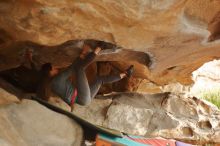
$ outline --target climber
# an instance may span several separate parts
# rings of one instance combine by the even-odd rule
[[[89,45],[85,44],[84,44],[82,48],[82,50],[79,56],[71,65],[61,72],[54,76],[53,75],[54,70],[53,66],[49,63],[43,64],[40,71],[41,73],[42,79],[39,85],[37,92],[37,96],[43,99],[49,100],[48,99],[50,95],[51,91],[63,99],[67,104],[71,106],[71,111],[73,110],[73,106],[75,102],[81,105],[88,105],[95,96],[97,93],[102,84],[115,82],[121,80],[122,78],[129,77],[133,74],[134,68],[132,64],[128,69],[127,69],[123,72],[116,75],[100,76],[96,76],[96,79],[89,85],[85,72],[85,70],[89,64],[91,64],[94,60],[97,55],[101,52],[101,48],[100,47],[96,47],[93,52],[89,52],[91,49]],[[75,76],[75,85],[73,85],[73,84],[69,78],[69,77],[74,74]]]

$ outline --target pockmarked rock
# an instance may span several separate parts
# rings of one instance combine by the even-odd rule
[[[129,134],[146,136],[147,137],[161,137],[181,140],[199,144],[212,143],[212,142],[216,143],[220,142],[218,137],[220,137],[219,133],[220,117],[220,110],[215,106],[207,102],[202,100],[195,97],[187,97],[182,95],[167,93],[152,94],[136,93],[118,93],[107,96],[102,99],[95,99],[93,105],[85,107],[80,107],[80,109],[77,105],[73,112],[80,114],[85,113],[88,115],[97,115],[95,116],[85,116],[84,118],[89,121],[93,121],[95,125],[98,124],[103,126],[121,131]],[[95,114],[97,113],[90,109],[95,105],[100,107],[105,104],[104,108],[99,108],[100,111],[106,111],[102,114]],[[112,102],[107,106],[105,100],[108,100],[112,98]],[[94,122],[98,119],[99,122]]]

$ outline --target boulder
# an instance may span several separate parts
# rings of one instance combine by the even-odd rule
[[[80,106],[75,106],[74,113],[78,114],[82,116],[86,119],[96,124],[121,131],[129,134],[146,136],[147,137],[161,137],[175,139],[199,144],[210,143],[220,143],[219,139],[220,127],[219,129],[220,121],[220,110],[215,106],[207,102],[202,100],[195,97],[188,97],[180,95],[167,93],[152,94],[134,93],[116,93],[118,94],[108,95],[107,97],[95,99],[90,105],[84,107]],[[98,110],[100,113],[96,114]]]
[[[149,109],[147,109],[139,108],[124,104],[114,104],[110,106],[106,115],[106,118],[103,125],[106,127],[113,129],[118,129],[116,130],[122,131],[127,133],[131,133],[135,135],[145,135],[147,132],[148,127],[153,114],[153,111]]]
[[[111,99],[94,99],[89,105],[83,106],[76,104],[74,106],[74,110],[73,112],[78,115],[84,119],[88,120],[93,123],[99,125],[103,125],[103,123],[106,117],[106,113],[108,110],[108,108],[112,101]]]
[[[48,146],[80,146],[82,141],[83,136],[83,132],[80,126],[74,121],[63,115],[54,112],[34,101],[28,100],[24,100],[18,104],[12,104],[8,105],[0,106],[0,145],[9,146],[37,146],[35,145],[43,146],[47,145]]]

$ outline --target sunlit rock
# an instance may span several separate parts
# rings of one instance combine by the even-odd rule
[[[206,63],[201,67],[200,68],[193,72],[192,77],[194,81],[194,83],[190,91],[193,95],[202,97],[203,94],[212,93],[218,93],[220,89],[220,62],[219,60],[216,60]]]

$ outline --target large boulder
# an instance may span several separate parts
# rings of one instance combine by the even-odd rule
[[[126,2],[123,0],[114,1],[110,0],[82,1],[57,0],[53,1],[43,0],[33,0],[29,1],[25,0],[4,0],[0,2],[0,41],[1,45],[0,50],[0,70],[16,66],[21,63],[22,51],[26,48],[33,48],[38,62],[51,62],[58,66],[64,66],[70,64],[76,54],[75,50],[71,47],[71,43],[63,45],[59,45],[69,40],[88,39],[100,40],[111,43],[129,50],[110,57],[106,56],[102,59],[106,61],[118,61],[117,66],[132,64],[136,66],[135,76],[147,79],[157,84],[162,85],[177,81],[186,84],[192,83],[191,77],[191,73],[205,62],[220,57],[220,53],[219,49],[220,45],[218,40],[220,35],[219,27],[220,23],[220,0],[160,0],[156,1],[148,0],[127,0]],[[150,57],[150,64],[143,62]],[[143,53],[148,56],[144,57]]]
[[[197,98],[193,97],[184,97],[179,95],[167,93],[153,94],[127,93],[120,93],[118,94],[110,95],[104,98],[100,98],[94,99],[90,105],[84,107],[79,105],[75,105],[74,113],[75,113],[92,122],[95,124],[101,125],[110,128],[116,129],[129,134],[140,135],[148,137],[158,137],[172,138],[195,143],[210,143],[208,142],[220,143],[220,127],[219,129],[220,121],[220,111],[217,107]]]
[[[0,106],[0,146],[35,146],[37,145],[42,146],[80,146],[83,138],[83,133],[81,127],[74,121],[63,115],[54,112],[34,101],[28,100],[23,100],[20,104],[16,104],[4,105]]]

